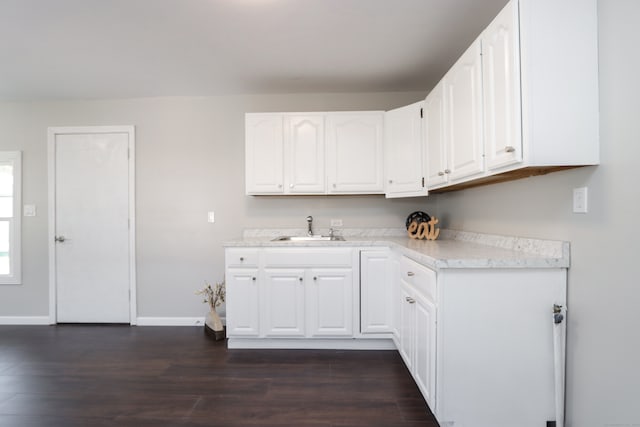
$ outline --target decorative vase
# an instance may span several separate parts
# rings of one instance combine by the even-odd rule
[[[216,340],[221,340],[225,338],[225,334],[224,327],[220,318],[220,317],[214,308],[207,313],[205,320],[205,330],[208,330],[212,332]]]

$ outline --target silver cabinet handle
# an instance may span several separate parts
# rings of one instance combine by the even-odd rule
[[[54,237],[54,241],[57,242],[62,243],[66,241],[64,240],[68,240],[62,235],[58,236],[56,236]]]
[[[303,278],[301,277],[299,277],[299,281],[302,282],[303,280]]]
[[[278,188],[282,188],[284,186],[282,184],[278,184]]]
[[[252,281],[256,281],[256,277],[252,277]]]
[[[388,182],[390,184],[394,183],[392,182],[394,181],[390,179]]]
[[[516,151],[514,147],[512,146],[506,146],[505,148],[505,152],[510,153],[514,152]]]
[[[415,273],[410,271],[408,271],[407,274],[407,276],[411,277],[415,275]]]
[[[440,171],[439,173],[438,171],[438,176],[443,176],[446,174],[444,172]]]
[[[415,303],[415,299],[414,299],[410,297],[405,297],[406,301],[411,304]]]
[[[291,188],[294,188],[294,184],[290,184],[289,187],[289,188],[293,189]]]
[[[333,188],[337,188],[337,184],[334,183],[333,186]]]
[[[313,277],[313,280],[316,281],[317,281],[317,277]]]
[[[450,169],[445,169],[444,173],[447,174],[451,173]]]
[[[240,257],[239,259],[241,263],[242,262],[244,261],[244,257]]]

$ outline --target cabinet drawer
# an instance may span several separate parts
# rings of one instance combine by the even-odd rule
[[[433,301],[436,301],[436,273],[432,270],[408,258],[403,256],[400,261],[400,274],[402,279],[406,282],[410,284],[427,298]]]
[[[274,267],[306,267],[310,266],[314,267],[352,267],[352,249],[316,248],[284,248],[282,249],[268,249],[264,250],[264,265],[269,268]]]
[[[235,249],[226,249],[225,256],[225,262],[227,268],[231,267],[233,268],[244,267],[257,267],[259,259],[259,250],[251,248],[239,248]]]

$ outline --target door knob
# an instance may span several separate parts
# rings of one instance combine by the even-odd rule
[[[65,236],[61,235],[59,236],[55,236],[54,239],[55,242],[61,242],[59,243],[65,242],[66,239]]]

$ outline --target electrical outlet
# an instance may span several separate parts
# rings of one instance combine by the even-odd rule
[[[331,227],[339,227],[343,226],[343,222],[342,219],[331,219],[330,223],[331,225]]]
[[[25,204],[23,207],[23,215],[26,217],[35,217],[36,215],[36,206],[31,204]]]
[[[588,213],[588,191],[587,187],[581,187],[579,188],[574,188],[573,193],[573,213]]]

